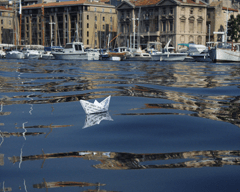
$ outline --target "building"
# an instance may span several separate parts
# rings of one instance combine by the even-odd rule
[[[23,7],[22,22],[22,36],[21,34],[22,44],[39,45],[49,46],[51,45],[64,45],[69,42],[76,41],[80,41],[84,43],[85,47],[93,48],[106,47],[109,36],[112,38],[116,35],[117,29],[117,14],[114,6],[100,2],[88,0],[80,0],[78,1],[70,1],[36,4]]]
[[[13,32],[14,22],[14,18],[13,9],[8,6],[8,4],[4,5],[6,6],[0,6],[0,35],[0,43],[3,44],[13,44],[13,36],[14,36]]]
[[[135,44],[140,43],[142,47],[146,47],[147,41],[154,41],[161,42],[164,46],[171,38],[171,44],[176,48],[178,43],[190,43],[205,44],[206,40],[206,20],[207,4],[201,1],[197,0],[151,0],[147,1],[141,0],[135,1],[124,1],[117,7],[118,13],[118,33],[121,33],[119,40],[119,45],[127,45],[127,41],[134,36],[134,30],[137,34],[137,36]]]
[[[213,32],[225,32],[226,30],[227,20],[229,20],[230,16],[233,15],[234,15],[234,17],[239,14],[238,9],[235,9],[229,4],[229,7],[224,5],[228,5],[225,1],[225,4],[221,1],[214,1],[216,2],[211,2],[208,7],[207,14],[207,29],[208,27],[207,36],[207,41],[214,41],[214,42],[218,41],[222,41],[222,35],[213,34]]]

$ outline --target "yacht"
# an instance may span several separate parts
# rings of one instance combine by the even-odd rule
[[[38,59],[42,57],[42,55],[41,51],[38,50],[26,49],[25,48],[21,51],[23,52],[25,56],[23,57],[26,59]]]
[[[163,52],[152,52],[151,57],[152,55],[152,60],[155,61],[182,61],[187,57],[188,53],[179,53],[175,52],[175,48],[169,46],[171,39],[170,39],[166,45],[163,50]]]
[[[85,52],[84,50],[84,46],[82,42],[74,42],[70,43],[67,43],[65,47],[65,48],[62,49],[62,51],[51,51],[51,54],[56,58],[54,59],[61,60],[95,60],[99,60],[99,52]]]
[[[6,59],[24,59],[25,58],[25,54],[22,52],[17,50],[13,50],[6,53]]]

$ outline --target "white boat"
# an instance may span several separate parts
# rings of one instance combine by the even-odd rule
[[[86,114],[89,114],[100,113],[108,111],[108,109],[110,101],[111,96],[109,96],[106,98],[101,102],[100,103],[96,100],[95,99],[94,103],[90,103],[90,102],[84,100],[80,100],[80,102]]]
[[[71,43],[67,43],[65,47],[62,51],[52,51],[51,54],[56,58],[54,59],[61,60],[99,60],[99,52],[85,52],[84,50],[84,46],[82,42],[73,42]]]
[[[38,59],[42,57],[42,52],[38,50],[27,49],[23,49],[22,52],[24,53],[25,57],[25,59]]]
[[[154,52],[151,54],[153,62],[154,61],[182,61],[187,57],[188,53],[177,53],[175,52],[175,48],[173,47],[169,47],[169,46],[171,39],[170,39],[166,45],[163,50],[163,52]]]
[[[6,59],[24,59],[25,57],[24,53],[17,50],[13,50],[6,53]]]
[[[124,60],[129,61],[151,61],[152,59],[151,54],[145,52],[145,51],[139,49],[135,51],[130,51],[128,55],[126,56]]]
[[[0,58],[5,58],[6,54],[6,52],[2,50],[0,50]]]
[[[233,44],[227,43],[217,43],[217,45],[211,49],[209,51],[210,59],[214,62],[240,62],[240,43],[231,43]]]
[[[105,112],[101,113],[91,114],[86,115],[85,123],[83,127],[83,129],[89,127],[93,126],[97,124],[101,124],[99,123],[103,120],[113,121],[113,120],[110,115],[109,112]]]

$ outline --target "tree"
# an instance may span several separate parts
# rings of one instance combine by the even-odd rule
[[[231,15],[229,20],[228,21],[228,36],[230,36],[232,37],[230,38],[236,42],[238,42],[238,39],[240,39],[240,33],[239,35],[240,27],[240,14],[238,15],[237,16],[235,19],[233,15]]]

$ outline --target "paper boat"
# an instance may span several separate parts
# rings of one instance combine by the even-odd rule
[[[83,127],[83,129],[89,127],[93,126],[97,124],[101,124],[99,123],[103,120],[113,121],[113,120],[109,114],[108,112],[102,112],[104,113],[99,113],[86,115],[85,123]]]
[[[90,102],[84,100],[80,100],[80,102],[86,114],[90,114],[99,113],[106,112],[108,109],[110,101],[111,96],[109,96],[101,102],[100,103],[96,100],[95,99],[94,103],[90,103]]]

